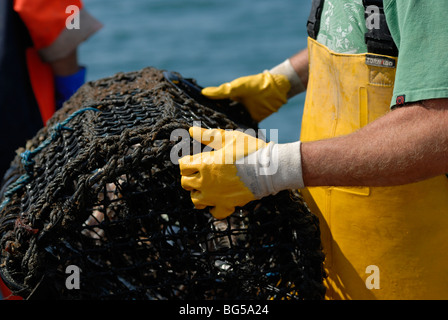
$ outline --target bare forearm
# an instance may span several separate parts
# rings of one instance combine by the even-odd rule
[[[448,172],[448,104],[445,99],[428,101],[423,103],[398,109],[375,121],[356,132],[346,136],[326,140],[302,143],[302,164],[304,181],[306,186],[387,186],[411,183]]]
[[[69,54],[65,57],[51,62],[49,63],[52,69],[54,74],[58,76],[68,76],[73,74],[79,71],[80,67],[78,63],[77,55],[77,51],[75,50]]]
[[[272,74],[279,74],[286,77],[291,85],[289,90],[287,94],[287,100],[305,91],[307,86],[309,73],[308,70],[308,52],[306,49],[301,51],[295,55],[287,59],[273,68],[268,71]]]
[[[308,79],[309,76],[308,51],[309,50],[305,49],[292,56],[290,59],[291,64],[302,81],[303,84],[305,88],[307,87]]]

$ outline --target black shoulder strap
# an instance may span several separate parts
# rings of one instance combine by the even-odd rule
[[[394,56],[398,56],[398,50],[390,33],[385,16],[383,6],[383,0],[363,0],[363,4],[365,9],[366,20],[370,15],[367,9],[370,5],[376,6],[379,10],[379,28],[375,29],[375,28],[370,29],[365,35],[365,40],[369,53],[373,53]],[[325,0],[313,0],[310,14],[307,23],[307,30],[308,34],[311,38],[316,39],[319,31],[323,6]]]
[[[393,56],[398,56],[398,49],[391,35],[386,19],[383,6],[383,0],[363,0],[363,4],[365,9],[365,16],[367,20],[369,18],[371,13],[366,9],[370,6],[374,6],[379,9],[379,28],[370,28],[365,35],[365,40],[369,53],[373,53],[386,55]]]
[[[310,14],[307,23],[307,30],[308,34],[311,38],[316,39],[320,26],[321,17],[322,13],[322,9],[324,4],[324,0],[313,0],[312,2],[312,6]]]

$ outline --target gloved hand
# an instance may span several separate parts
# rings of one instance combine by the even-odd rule
[[[54,79],[55,83],[56,103],[56,110],[62,107],[63,103],[69,99],[85,82],[86,72],[86,67],[80,67],[79,71],[72,75],[66,76],[55,76]]]
[[[254,196],[237,175],[236,161],[246,156],[267,145],[264,141],[253,137],[238,131],[227,131],[219,129],[205,129],[198,127],[192,127],[189,131],[191,137],[196,140],[214,149],[214,151],[198,153],[192,156],[185,156],[179,160],[182,187],[191,192],[191,196],[193,203],[197,209],[203,209],[207,207],[212,207],[210,212],[216,219],[222,219],[232,214],[237,206],[243,206],[253,200],[256,200]]]
[[[202,94],[212,99],[230,99],[242,103],[255,121],[259,122],[278,110],[282,106],[287,102],[288,98],[296,94],[305,90],[302,82],[288,59],[281,64],[268,71],[259,74],[247,76],[235,79],[231,82],[222,84],[218,87],[207,87],[202,90]]]
[[[243,206],[251,201],[288,189],[299,189],[304,187],[301,164],[300,141],[294,143],[284,144],[268,143],[238,131],[226,131],[218,129],[207,130],[196,127],[191,127],[189,132],[194,139],[215,149],[215,151],[201,153],[191,156],[182,157],[179,161],[182,178],[181,179],[182,187],[191,192],[191,198],[196,208],[203,209],[209,206],[213,208],[209,211],[215,218],[222,219],[232,214],[237,206]]]

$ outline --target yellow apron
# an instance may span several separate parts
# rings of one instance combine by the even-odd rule
[[[448,299],[448,179],[443,175],[429,180],[404,186],[383,188],[357,187],[352,188],[330,187],[308,188],[302,191],[306,201],[320,219],[323,247],[326,255],[325,266],[328,276],[326,282],[328,299]],[[303,118],[301,137],[302,142],[330,138],[351,133],[388,112],[395,80],[395,67],[373,66],[366,63],[367,54],[337,54],[309,37],[310,74]],[[390,61],[395,58],[385,57]]]

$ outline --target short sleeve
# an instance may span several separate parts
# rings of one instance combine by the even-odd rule
[[[428,1],[414,0],[385,0],[385,12],[389,28],[399,50],[397,69],[393,98],[391,106],[417,101],[448,97],[448,48],[446,18],[448,11],[448,1],[432,0]]]

